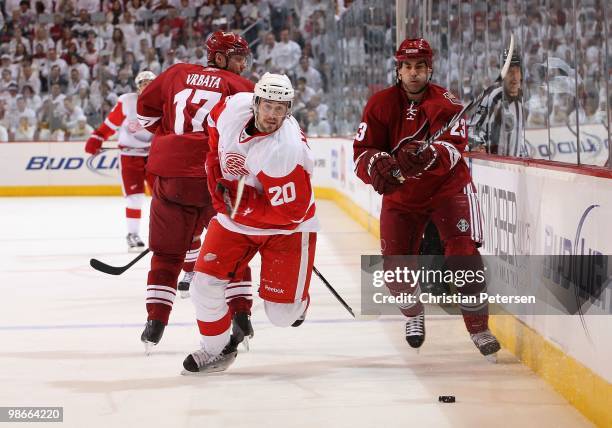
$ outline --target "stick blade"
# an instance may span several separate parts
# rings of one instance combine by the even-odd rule
[[[511,32],[510,39],[510,43],[507,55],[503,66],[500,72],[499,81],[500,79],[500,81],[504,79],[507,73],[510,66],[511,60],[514,50],[514,37],[512,33]]]
[[[101,272],[112,275],[119,275],[123,272],[123,268],[119,267],[114,267],[94,258],[90,259],[90,266],[94,269]]]

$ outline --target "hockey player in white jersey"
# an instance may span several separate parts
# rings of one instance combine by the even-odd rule
[[[122,182],[122,190],[126,200],[127,241],[128,251],[140,251],[144,249],[144,244],[139,235],[141,215],[141,210],[145,197],[145,180],[150,188],[152,188],[154,176],[146,172],[145,167],[153,134],[143,128],[139,123],[136,116],[136,104],[138,96],[150,82],[154,80],[156,76],[150,71],[142,71],[136,77],[135,81],[138,93],[133,92],[122,94],[106,119],[92,134],[86,143],[85,152],[94,155],[100,152],[102,143],[117,132],[120,152],[120,167]]]
[[[306,139],[297,122],[290,114],[294,93],[290,80],[284,75],[266,73],[255,86],[255,93],[239,93],[218,104],[210,113],[208,121],[210,151],[206,163],[209,189],[218,214],[211,221],[195,267],[196,274],[191,286],[202,347],[185,358],[183,374],[200,374],[225,370],[236,358],[236,348],[242,337],[230,334],[231,317],[226,302],[226,296],[241,293],[241,285],[230,283],[233,278],[239,278],[251,259],[259,251],[262,261],[259,294],[264,301],[265,312],[274,325],[284,327],[300,325],[304,320],[310,299],[308,291],[313,265],[318,225],[310,176],[313,170],[313,158]]]

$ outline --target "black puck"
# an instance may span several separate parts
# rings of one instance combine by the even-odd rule
[[[442,395],[444,396],[439,396],[439,402],[448,403],[454,403],[455,401],[455,396],[449,395],[450,396]]]

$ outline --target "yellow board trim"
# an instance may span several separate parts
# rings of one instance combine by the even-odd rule
[[[547,382],[579,411],[597,426],[612,427],[612,385],[594,372],[555,346],[534,330],[512,315],[495,315],[490,317],[489,326],[504,347],[515,355],[524,364],[529,367]],[[315,188],[315,196],[321,199],[332,200],[338,205],[352,218],[360,224],[376,237],[380,239],[379,221],[339,191],[328,188]]]
[[[517,356],[522,363],[529,367],[547,382],[579,411],[596,425],[603,427],[612,427],[612,385],[608,382],[554,345],[534,330],[512,315],[498,315],[490,317],[489,326],[504,347]]]
[[[511,315],[496,315],[490,317],[490,327],[504,347],[515,355],[526,365],[545,380],[577,409],[598,426],[612,426],[612,385],[576,360],[564,353],[534,330]],[[16,186],[12,187],[0,187],[0,196],[118,196],[122,194],[120,186]],[[379,221],[341,192],[331,188],[315,187],[315,196],[320,199],[332,200],[352,218],[368,231],[379,239]]]
[[[122,192],[121,187],[116,185],[99,185],[97,186],[0,186],[0,197],[22,197],[45,196],[121,196]]]

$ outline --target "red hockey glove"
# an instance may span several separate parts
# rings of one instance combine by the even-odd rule
[[[103,139],[99,136],[95,134],[94,134],[86,141],[85,151],[90,154],[93,155],[97,154],[99,152],[103,142]]]
[[[231,181],[226,179],[220,178],[217,182],[216,192],[223,202],[226,214],[231,215],[234,204],[238,204],[238,208],[236,210],[236,216],[246,216],[254,211],[262,208],[260,204],[265,203],[262,195],[258,193],[255,187],[247,185],[244,186],[243,192],[240,200],[236,201],[237,195],[237,189],[239,181],[235,180]]]
[[[222,193],[217,193],[217,180],[222,179],[223,177],[217,152],[207,152],[206,161],[205,165],[207,177],[207,183],[208,191],[211,196],[213,206],[217,212],[226,213],[226,208]]]
[[[399,180],[400,172],[400,168],[398,162],[386,152],[378,152],[373,154],[368,161],[367,172],[370,177],[372,185],[375,191],[381,195],[391,193],[396,190],[401,184]]]
[[[403,145],[398,151],[396,157],[404,177],[414,177],[420,175],[434,166],[437,160],[438,154],[435,148],[431,145],[419,153],[417,153],[424,143],[423,141],[412,141]]]

